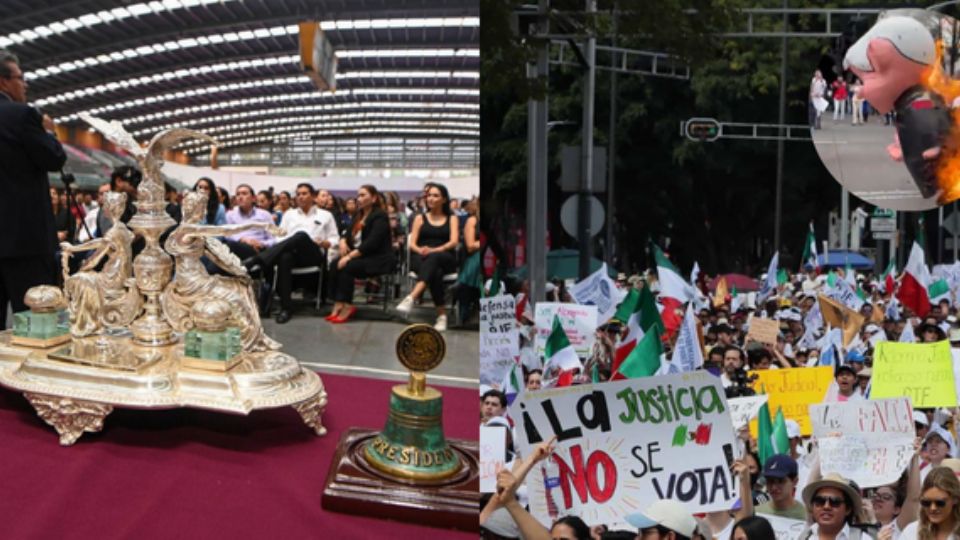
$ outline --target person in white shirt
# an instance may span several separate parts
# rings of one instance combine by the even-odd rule
[[[280,297],[281,308],[275,319],[277,323],[284,324],[290,320],[292,307],[291,295],[292,289],[292,270],[298,267],[325,266],[326,260],[325,251],[338,243],[340,237],[334,216],[328,211],[318,208],[315,204],[317,191],[310,183],[300,183],[296,190],[296,207],[285,211],[280,224],[285,233],[273,246],[244,261],[249,270],[259,265],[267,283],[271,282],[276,271],[277,292]],[[266,300],[272,292],[267,286],[259,302],[262,310],[267,304]]]
[[[799,540],[859,540],[873,536],[853,525],[859,523],[862,512],[862,498],[857,488],[848,480],[832,472],[820,480],[809,484],[803,491],[803,498],[812,522],[799,536]]]

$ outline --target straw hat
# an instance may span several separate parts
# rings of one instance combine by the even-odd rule
[[[853,516],[856,517],[860,515],[862,511],[862,499],[857,488],[855,488],[851,481],[835,473],[831,473],[826,475],[820,480],[809,484],[803,489],[802,496],[805,506],[809,509],[813,508],[812,500],[818,490],[827,487],[831,487],[839,490],[846,494],[853,504]]]

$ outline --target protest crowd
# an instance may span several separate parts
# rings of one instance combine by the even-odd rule
[[[612,279],[606,267],[576,283],[548,287],[549,301],[530,306],[522,287],[510,295],[496,277],[488,283],[481,304],[481,536],[485,538],[644,539],[960,539],[960,461],[957,450],[958,389],[954,366],[960,366],[960,324],[957,317],[960,264],[927,266],[922,248],[914,243],[906,267],[898,273],[891,263],[881,275],[848,267],[817,268],[815,252],[796,274],[780,267],[776,253],[756,283],[729,284],[726,276],[683,275],[655,245],[656,272]]]

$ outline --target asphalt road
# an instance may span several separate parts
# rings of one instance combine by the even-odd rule
[[[858,197],[876,206],[902,211],[912,211],[929,209],[937,207],[936,196],[924,200],[903,162],[892,161],[885,148],[894,141],[895,131],[894,125],[884,126],[882,117],[872,115],[866,124],[852,126],[849,114],[844,121],[833,121],[831,111],[826,111],[821,118],[821,129],[812,131],[816,150],[824,164],[833,177]]]

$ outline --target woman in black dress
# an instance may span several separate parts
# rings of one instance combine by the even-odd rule
[[[384,210],[383,198],[373,185],[363,185],[358,189],[357,202],[358,211],[349,229],[341,240],[341,256],[336,262],[335,290],[333,297],[335,305],[327,320],[333,323],[347,322],[355,313],[357,309],[352,303],[355,279],[386,274],[394,268],[394,261],[388,217]]]
[[[428,186],[426,194],[427,211],[416,216],[413,222],[410,240],[410,259],[411,269],[417,273],[417,281],[411,293],[401,301],[397,307],[398,311],[409,312],[415,302],[423,293],[429,287],[437,311],[436,330],[446,331],[447,321],[444,292],[443,276],[455,271],[457,263],[455,253],[459,240],[459,221],[457,216],[451,212],[449,194],[444,185],[434,183]]]

